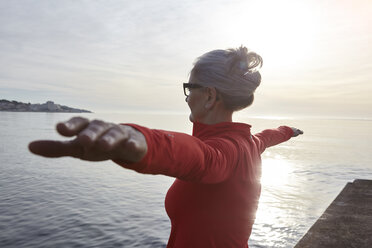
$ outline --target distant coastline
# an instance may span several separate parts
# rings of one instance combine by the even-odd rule
[[[48,101],[45,103],[41,104],[37,103],[37,104],[26,103],[15,101],[11,101],[3,99],[1,100],[0,101],[0,111],[17,112],[57,112],[66,113],[92,113],[91,111],[87,110],[74,108],[62,105],[56,104],[52,101]]]

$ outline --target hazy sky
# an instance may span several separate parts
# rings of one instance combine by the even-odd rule
[[[242,44],[262,55],[264,62],[262,70],[263,82],[257,90],[255,103],[244,112],[253,115],[291,116],[299,115],[372,117],[372,0],[355,0],[351,1],[335,0],[270,1],[260,0],[196,0],[180,1],[164,0],[160,1],[146,0],[129,1],[123,0],[53,0],[1,0],[0,5],[0,98],[36,103],[41,103],[50,100],[60,104],[98,111],[168,111],[187,112],[188,108],[184,100],[181,84],[188,80],[188,74],[196,57],[213,49],[236,47]]]

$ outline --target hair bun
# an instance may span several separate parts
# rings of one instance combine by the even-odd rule
[[[240,46],[239,48],[235,49],[229,49],[227,50],[228,56],[228,58],[226,62],[227,64],[227,68],[229,73],[237,73],[241,75],[246,75],[246,73],[258,70],[258,68],[262,67],[263,61],[261,57],[257,54],[248,50],[246,47]]]
[[[261,81],[261,73],[260,75],[259,71],[255,70],[256,71],[249,71],[244,74],[244,78],[247,80],[256,84],[256,88],[257,87],[260,85]],[[253,90],[252,94],[254,92]]]

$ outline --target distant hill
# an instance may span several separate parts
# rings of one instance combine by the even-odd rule
[[[19,112],[58,112],[79,113],[91,113],[93,112],[87,110],[68,107],[63,105],[56,104],[52,101],[47,101],[46,103],[40,104],[36,104],[26,103],[14,101],[10,101],[3,99],[1,100],[0,101],[0,111]]]

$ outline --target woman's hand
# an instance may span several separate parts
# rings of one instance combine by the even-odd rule
[[[91,161],[116,160],[121,160],[125,162],[138,162],[147,154],[147,145],[146,140],[143,134],[130,126],[113,124],[97,120],[89,121],[88,119],[80,117],[72,117],[69,121],[58,123],[56,128],[59,134],[67,137],[71,137],[75,136],[74,140],[64,141],[40,140],[29,143],[29,149],[32,153],[46,157],[55,157],[70,156],[84,160]]]
[[[291,127],[293,131],[293,133],[292,137],[298,137],[296,136],[300,135],[304,133],[302,130],[292,127]]]

